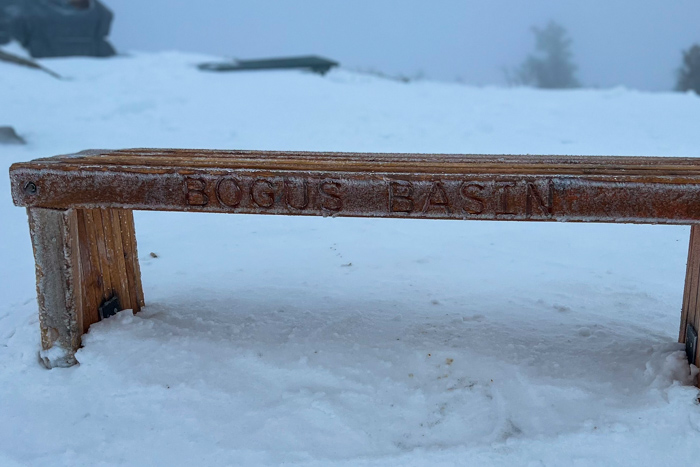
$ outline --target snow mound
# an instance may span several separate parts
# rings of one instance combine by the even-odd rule
[[[11,205],[8,177],[0,178],[2,232],[0,254],[0,465],[306,465],[310,466],[429,465],[694,465],[700,443],[700,408],[693,383],[699,370],[689,367],[677,339],[688,239],[687,227],[304,218],[145,212],[135,213],[147,307],[136,317],[129,309],[92,327],[77,355],[79,367],[45,371],[37,359],[39,338],[33,264],[24,211]],[[687,94],[645,93],[624,89],[547,92],[529,89],[480,88],[424,81],[406,84],[338,69],[323,77],[295,72],[233,74],[199,73],[196,64],[213,58],[173,52],[98,60],[79,58],[41,61],[69,80],[55,80],[44,73],[0,63],[0,125],[13,125],[27,140],[27,146],[0,146],[1,164],[92,148],[163,147],[413,152],[700,156],[700,99]]]

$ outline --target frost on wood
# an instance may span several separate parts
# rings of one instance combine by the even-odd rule
[[[59,209],[104,207],[124,209],[346,217],[381,217],[445,219],[610,222],[690,224],[700,222],[700,166],[694,158],[482,155],[340,153],[179,150],[125,150],[121,151],[93,151],[14,164],[11,168],[13,200],[19,206]]]
[[[74,355],[81,344],[81,336],[90,326],[99,320],[98,307],[107,300],[117,296],[122,305],[138,311],[144,302],[141,286],[132,213],[128,211],[108,209],[79,209],[62,211],[37,208],[29,208],[30,227],[36,262],[37,289],[42,337],[42,351],[39,356],[48,368],[77,364]]]
[[[74,355],[80,345],[81,323],[79,323],[79,296],[75,292],[78,280],[77,249],[77,230],[75,211],[56,211],[44,209],[32,208],[27,210],[36,265],[37,290],[42,342],[41,360],[47,368],[72,366],[76,363]]]

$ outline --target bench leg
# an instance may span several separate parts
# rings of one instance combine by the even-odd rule
[[[686,274],[679,338],[679,342],[686,343],[686,335],[687,325],[690,324],[696,331],[700,331],[700,230],[700,226],[693,225],[691,228],[690,241]],[[700,352],[697,352],[695,358],[696,366],[700,361]]]
[[[42,342],[41,360],[49,368],[70,366],[76,364],[75,353],[81,345],[81,337],[93,323],[99,321],[99,307],[107,300],[117,296],[122,309],[132,308],[136,313],[144,304],[132,211],[116,209],[74,209],[63,211],[38,208],[28,208],[30,230],[36,265],[37,290]]]

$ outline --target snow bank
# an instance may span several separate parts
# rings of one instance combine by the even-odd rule
[[[92,327],[78,356],[81,366],[63,370],[44,371],[36,359],[39,340],[31,253],[24,211],[11,205],[7,178],[0,177],[0,273],[0,464],[5,465],[338,465],[693,465],[700,442],[700,412],[691,372],[676,341],[689,229],[683,227],[303,218],[139,212],[136,218],[147,308],[135,317],[129,310]],[[41,73],[0,63],[0,124],[13,125],[29,144],[24,147],[0,146],[1,164],[89,148],[180,147],[311,150],[700,156],[700,100],[692,95],[644,93],[623,89],[546,92],[528,89],[478,88],[427,82],[403,84],[339,70],[322,77],[293,72],[222,74],[196,72],[194,64],[211,58],[168,52],[104,60],[64,59],[41,62],[69,79],[59,81]]]

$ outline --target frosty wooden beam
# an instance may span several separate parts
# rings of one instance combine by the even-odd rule
[[[91,324],[99,321],[98,308],[107,300],[117,297],[123,307],[139,311],[144,302],[137,255],[132,211],[117,209],[79,209],[57,210],[30,207],[28,211],[30,230],[36,265],[37,288],[42,342],[41,358],[46,367],[70,366],[76,363],[74,353],[79,348],[81,335],[86,332]]]
[[[119,151],[91,151],[15,164],[10,169],[14,204],[28,208],[35,252],[44,359],[48,366],[72,364],[83,332],[98,319],[97,308],[106,300],[116,295],[123,307],[138,310],[143,304],[131,211],[135,209],[258,214],[522,221],[564,221],[693,225],[683,306],[680,339],[685,341],[687,324],[697,331],[700,319],[700,160],[688,158],[379,154],[134,149]]]

